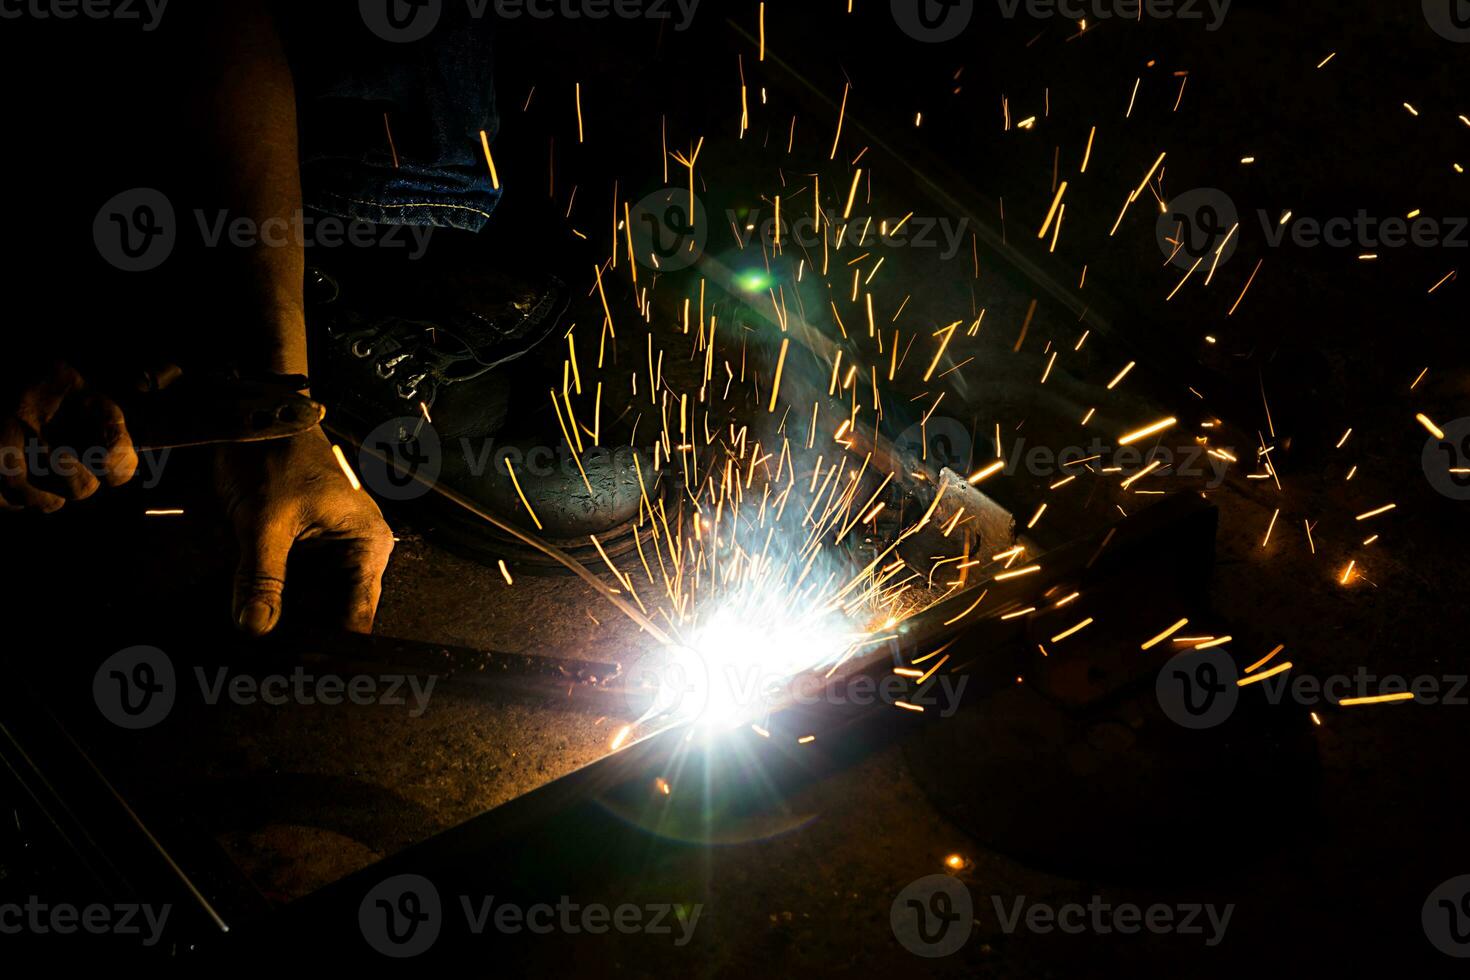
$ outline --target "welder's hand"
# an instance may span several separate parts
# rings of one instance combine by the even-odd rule
[[[287,440],[222,447],[216,459],[216,484],[239,541],[240,559],[234,583],[233,615],[240,630],[259,637],[272,631],[280,618],[288,557],[297,544],[324,552],[346,590],[346,608],[340,612],[343,626],[354,632],[370,633],[381,592],[381,579],[393,548],[392,533],[370,495],[353,487],[334,457],[328,440],[319,427]]]
[[[55,512],[68,501],[89,498],[103,484],[114,486],[128,482],[136,472],[139,461],[120,408],[109,398],[88,388],[78,371],[63,362],[52,362],[5,372],[7,376],[0,384],[0,509]]]

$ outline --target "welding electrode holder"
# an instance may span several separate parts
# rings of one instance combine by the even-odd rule
[[[233,371],[186,374],[173,364],[140,373],[130,393],[119,398],[133,443],[139,452],[285,439],[301,434],[321,423],[327,414],[324,406],[302,393],[309,388],[309,378],[297,375],[246,375]]]

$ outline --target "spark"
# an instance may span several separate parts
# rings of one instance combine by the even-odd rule
[[[1253,664],[1245,668],[1244,673],[1249,674],[1263,666],[1271,660],[1284,649],[1284,644],[1278,645],[1262,658]]]
[[[359,479],[350,466],[341,446],[333,443],[332,452],[339,466],[345,475],[354,491],[362,491],[362,485]]]
[[[520,485],[513,466],[508,456],[505,460],[506,467],[515,490],[526,510],[538,530],[544,530],[543,526],[522,489]]]
[[[850,83],[845,83],[838,121],[831,152],[829,159],[835,160],[841,137],[847,102],[850,89]]]
[[[848,198],[844,209],[843,218],[844,221],[850,218],[855,202],[862,174],[861,167],[855,171]]]
[[[1441,429],[1423,413],[1418,413],[1415,417],[1434,438],[1442,441],[1446,439],[1445,432]]]
[[[947,349],[949,342],[962,321],[956,321],[937,332],[935,336],[943,333],[943,338],[931,364],[923,377],[924,382],[929,382],[934,372]]]
[[[1182,618],[1152,638],[1146,641],[1141,645],[1141,649],[1146,651],[1157,645],[1170,637],[1179,630],[1189,623],[1188,618]]]
[[[1162,460],[1156,459],[1143,469],[1122,481],[1120,485],[1125,490],[1135,482],[1143,478],[1162,465]]]
[[[480,132],[483,150],[488,166],[493,188],[498,191],[501,187],[497,170],[493,157],[488,136],[486,131],[482,129]],[[396,165],[396,153],[395,155],[395,167]]]
[[[996,473],[1001,471],[1005,466],[1005,461],[1003,460],[997,460],[979,470],[968,478],[967,482],[972,485],[978,484]]]
[[[1338,703],[1340,707],[1347,707],[1400,702],[1412,700],[1416,697],[1412,691],[1401,692],[1370,696],[1341,699]]]
[[[388,112],[383,113],[384,126],[392,157],[394,168],[399,170],[400,166],[400,162],[390,124]]]
[[[1258,260],[1256,265],[1241,292],[1227,314],[1227,316],[1233,316],[1255,279],[1256,275],[1259,271],[1264,260]]]
[[[1129,361],[1107,385],[1107,390],[1111,390],[1117,387],[1132,370],[1136,365],[1136,361]]]
[[[768,413],[774,413],[778,402],[781,380],[789,345],[789,338],[783,338],[774,377],[768,409]]]
[[[1068,185],[1067,181],[1062,181],[1056,193],[1043,223],[1037,235],[1037,239],[1044,239],[1057,213],[1067,189]]]
[[[1130,444],[1167,430],[1177,423],[1177,418],[1171,417],[1154,423],[1119,437],[1118,442],[1120,446]]]
[[[1090,625],[1095,621],[1093,617],[1088,617],[1083,620],[1072,627],[1051,638],[1051,642],[1056,643],[1073,635]]]
[[[1238,679],[1236,683],[1238,687],[1243,687],[1263,681],[1268,678],[1285,672],[1291,669],[1294,665],[1289,661],[1280,664],[1273,668],[1262,673],[1249,676]]]

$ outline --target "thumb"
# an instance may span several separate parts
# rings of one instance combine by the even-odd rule
[[[296,537],[295,529],[290,522],[257,514],[242,514],[235,519],[240,558],[234,582],[233,611],[235,623],[243,632],[255,636],[264,636],[273,630],[279,620],[285,583],[287,559]]]

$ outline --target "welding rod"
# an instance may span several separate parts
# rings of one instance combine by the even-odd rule
[[[653,623],[651,619],[607,586],[583,565],[556,547],[493,516],[471,500],[451,489],[414,472],[409,474],[410,478],[526,545],[539,551],[579,576],[601,595],[659,642],[667,646],[675,645],[673,640]],[[352,444],[390,467],[399,468],[386,455],[363,445],[348,434],[329,424],[323,424],[324,429],[333,435]]]

